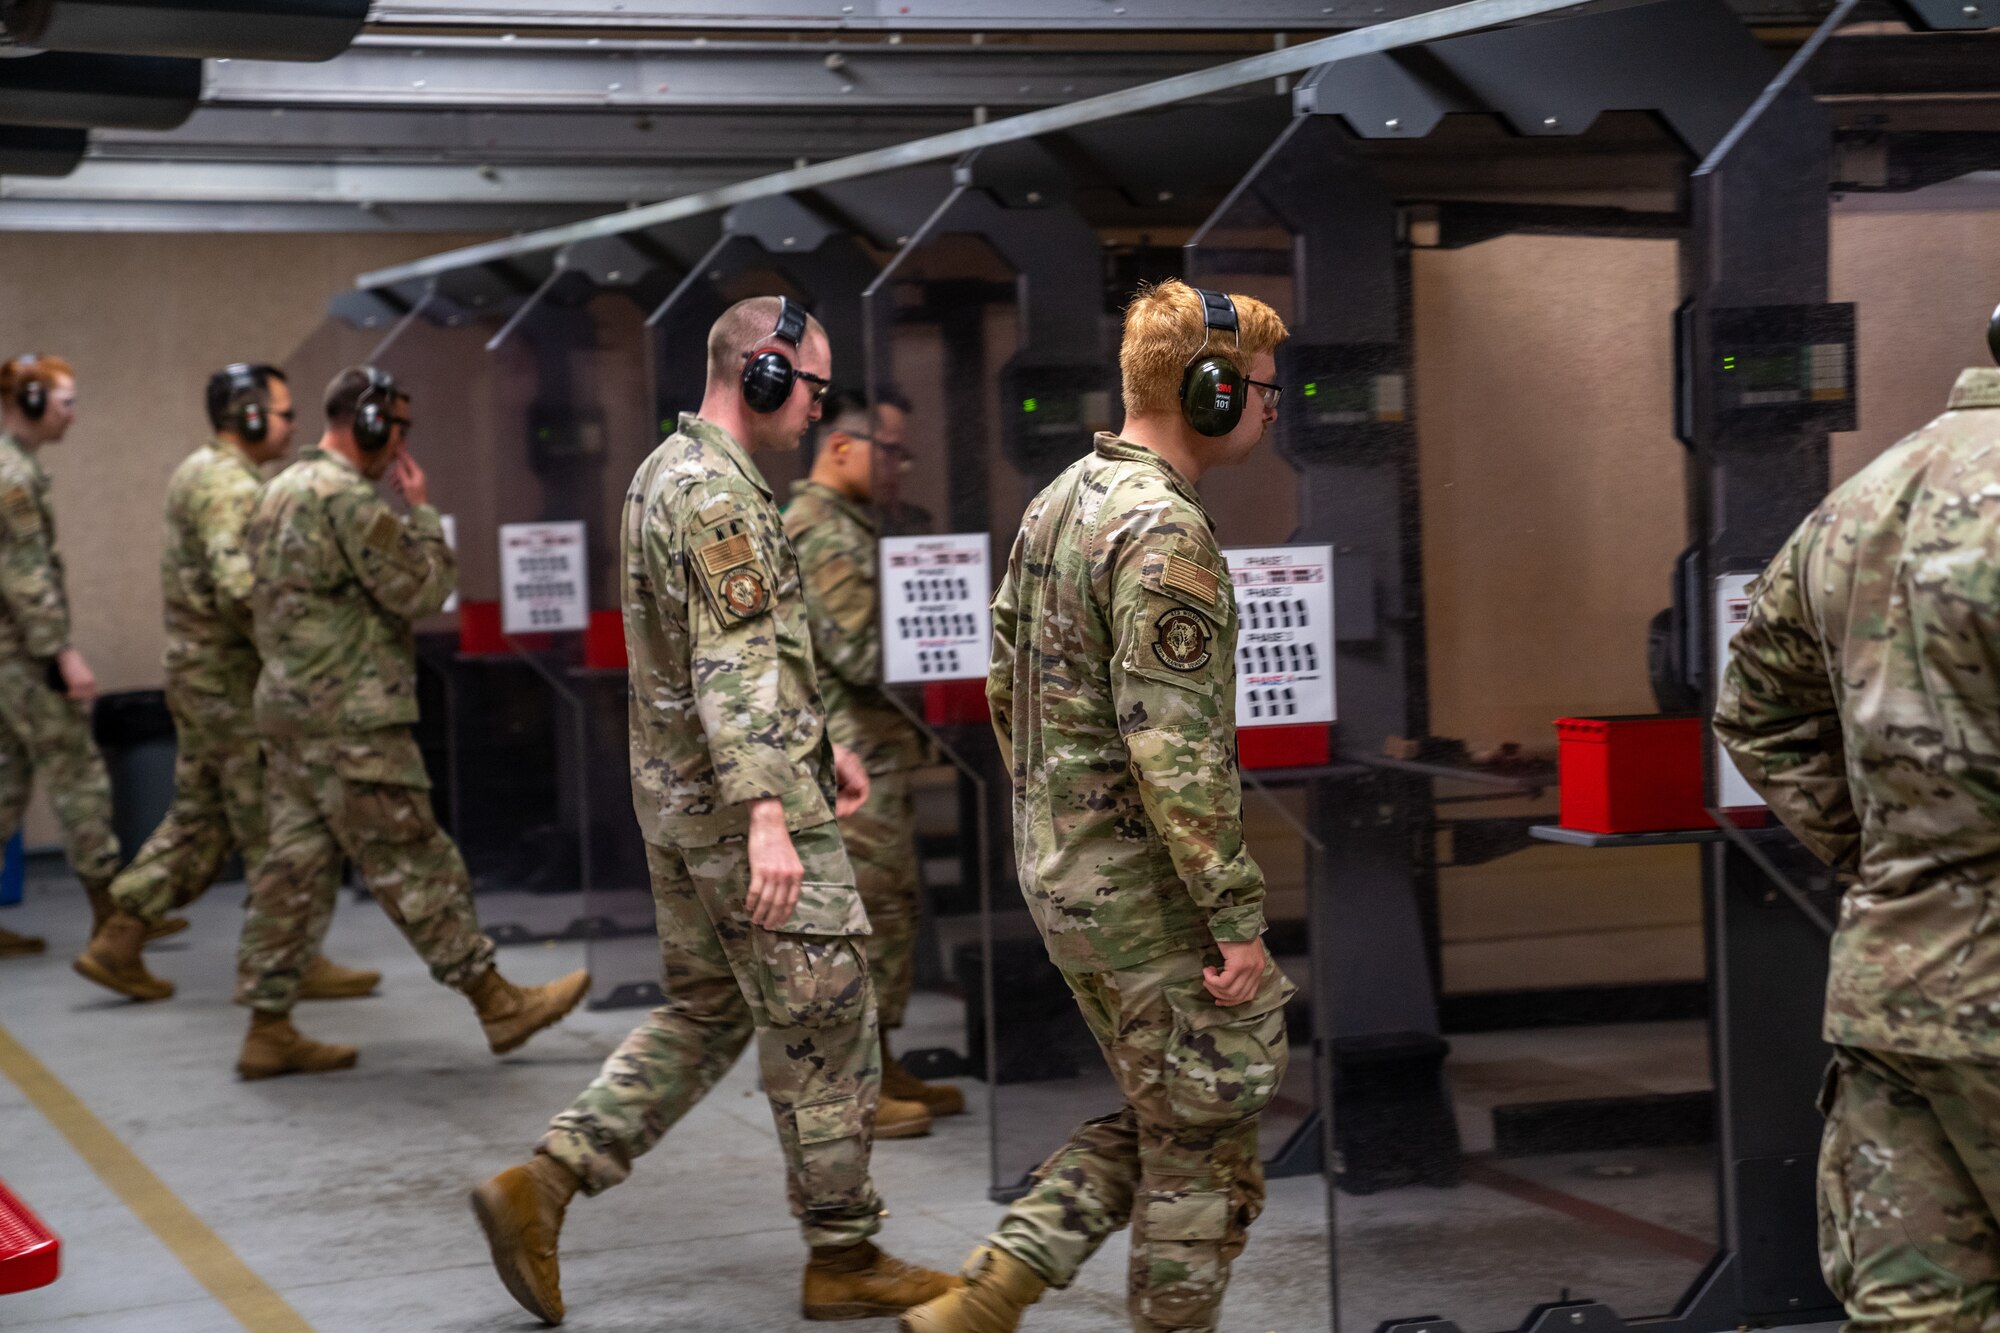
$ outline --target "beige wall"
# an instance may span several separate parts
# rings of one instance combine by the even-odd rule
[[[2000,212],[1849,211],[1836,214],[1832,237],[1832,300],[1857,302],[1859,430],[1834,437],[1833,476],[1837,485],[1886,448],[1942,411],[1950,388],[1961,368],[1993,364],[1983,338],[1986,322],[2000,296]]]
[[[375,335],[320,331],[328,298],[349,286],[357,273],[482,238],[457,235],[78,235],[0,233],[0,271],[7,275],[0,305],[0,355],[29,350],[61,354],[78,367],[80,419],[62,444],[46,452],[75,617],[75,637],[107,690],[157,687],[163,643],[157,570],[162,492],[174,465],[207,434],[201,391],[210,372],[234,359],[285,362],[306,345],[319,353],[297,387],[311,409],[338,357],[364,355]],[[55,841],[54,825],[40,799],[27,829],[31,846]]]

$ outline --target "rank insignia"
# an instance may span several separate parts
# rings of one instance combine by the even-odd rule
[[[1213,636],[1209,627],[1199,614],[1186,608],[1176,607],[1166,611],[1156,621],[1156,637],[1151,649],[1161,662],[1171,669],[1180,672],[1194,672],[1207,665],[1211,659],[1210,642]]]
[[[760,571],[750,567],[741,567],[728,572],[718,583],[718,592],[725,607],[738,618],[745,619],[761,614],[769,604],[768,588]]]

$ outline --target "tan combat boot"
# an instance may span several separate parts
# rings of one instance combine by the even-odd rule
[[[962,1286],[904,1315],[898,1325],[900,1333],[1015,1333],[1025,1310],[1041,1298],[1047,1284],[1028,1266],[1007,1253],[988,1247],[979,1247],[968,1261]]]
[[[880,1098],[875,1125],[875,1137],[877,1141],[915,1138],[930,1135],[932,1128],[932,1115],[921,1102],[904,1100],[890,1096],[885,1092]]]
[[[800,1311],[806,1320],[831,1321],[889,1317],[947,1294],[960,1283],[957,1277],[909,1265],[888,1256],[870,1242],[837,1247],[814,1246],[804,1276]]]
[[[921,1103],[935,1117],[958,1115],[965,1111],[965,1099],[962,1090],[952,1085],[927,1083],[910,1073],[889,1050],[885,1038],[882,1061],[882,1097]]]
[[[0,958],[35,955],[43,953],[46,948],[46,941],[41,938],[19,934],[0,928]]]
[[[146,940],[146,923],[138,917],[121,911],[113,913],[94,933],[85,950],[73,960],[73,970],[83,977],[119,994],[141,1001],[163,1000],[172,996],[176,990],[172,982],[149,974],[143,962],[141,951]]]
[[[505,1170],[475,1189],[470,1196],[473,1210],[488,1239],[493,1264],[508,1291],[524,1309],[550,1324],[560,1324],[565,1312],[560,1289],[558,1241],[566,1207],[581,1184],[567,1168],[539,1152],[525,1165]]]
[[[502,1055],[517,1049],[536,1033],[562,1019],[585,997],[591,981],[587,970],[579,970],[542,986],[517,987],[498,974],[497,968],[489,968],[466,992],[474,1005],[493,1054]]]
[[[317,955],[303,972],[297,998],[304,1000],[358,998],[373,994],[381,978],[379,971],[346,968]]]
[[[359,1055],[355,1047],[315,1042],[298,1033],[287,1016],[253,1012],[251,1024],[236,1067],[240,1078],[251,1080],[296,1073],[315,1073],[349,1068],[355,1065]]]

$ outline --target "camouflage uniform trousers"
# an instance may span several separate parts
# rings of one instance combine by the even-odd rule
[[[253,879],[240,947],[237,1002],[262,1012],[286,1015],[295,1004],[302,971],[316,955],[334,909],[345,861],[353,864],[375,898],[442,984],[463,992],[492,966],[494,946],[479,928],[467,870],[455,844],[435,821],[420,755],[406,727],[342,737],[264,738],[269,843],[266,856]]]
[[[706,1094],[756,1034],[761,1071],[786,1162],[790,1205],[809,1246],[853,1244],[878,1231],[881,1203],[868,1172],[880,1082],[879,1033],[872,990],[857,945],[865,926],[836,824],[823,823],[793,834],[807,882],[786,931],[767,931],[750,923],[745,908],[749,879],[747,845],[740,838],[704,848],[673,849],[647,844],[668,1001],[628,1036],[573,1105],[555,1117],[537,1149],[568,1167],[592,1196],[623,1181],[639,1158]]]
[[[2000,1066],[1948,1061],[1840,1046],[1820,1102],[1827,1115],[1819,1166],[1819,1244],[1824,1276],[1851,1316],[1847,1330],[1888,1333],[2000,1329],[2000,1140]]]
[[[913,960],[919,903],[919,881],[915,840],[915,806],[909,770],[870,775],[870,792],[864,804],[840,823],[840,831],[854,868],[857,887],[873,931],[865,945],[877,1000],[882,1030],[901,1028],[912,986]]]
[[[1066,1287],[1103,1241],[1129,1221],[1132,1229],[1127,1298],[1133,1330],[1215,1330],[1231,1267],[1264,1203],[1265,1183],[1257,1146],[1258,1115],[1275,1094],[1289,1064],[1281,991],[1267,983],[1259,996],[1276,995],[1277,1006],[1251,1016],[1215,1006],[1202,984],[1202,954],[1178,951],[1130,968],[1065,976],[1126,1100],[1120,1112],[1087,1122],[1036,1171],[1030,1191],[1015,1203],[988,1243],[1020,1260],[1055,1288]],[[1264,1009],[1261,999],[1238,1008]]]
[[[212,885],[232,849],[241,852],[246,873],[253,878],[266,850],[263,747],[245,711],[230,722],[203,718],[202,710],[185,705],[169,691],[169,704],[176,724],[177,746],[174,800],[168,812],[129,865],[113,880],[112,895],[119,908],[150,923],[195,900]]]
[[[46,665],[23,658],[0,659],[0,843],[19,829],[37,772],[47,781],[52,806],[62,829],[71,870],[88,886],[107,886],[119,867],[120,851],[112,820],[111,786],[105,764],[90,734],[87,709],[50,687]]]

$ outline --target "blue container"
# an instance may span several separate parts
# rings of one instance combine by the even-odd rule
[[[0,860],[0,906],[19,905],[23,899],[25,878],[25,855],[21,832],[17,830],[5,845],[4,860]]]

